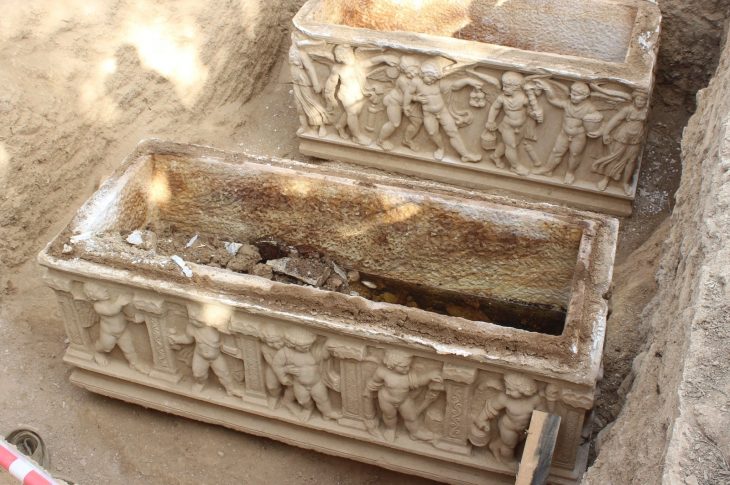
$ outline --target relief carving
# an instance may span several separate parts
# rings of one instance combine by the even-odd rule
[[[87,298],[92,302],[94,310],[99,316],[99,334],[97,339],[94,343],[94,360],[101,366],[109,365],[108,355],[115,347],[119,347],[131,368],[144,374],[149,374],[150,366],[139,359],[129,328],[129,322],[124,312],[124,308],[132,302],[132,295],[124,293],[115,294],[108,288],[96,283],[89,282],[84,284],[84,292]],[[135,319],[136,323],[140,322]]]
[[[544,183],[547,176],[554,183],[572,185],[581,182],[580,188],[609,193],[616,196],[633,195],[648,117],[648,90],[630,88],[616,82],[602,84],[574,79],[560,79],[537,68],[530,73],[436,56],[375,47],[332,44],[296,33],[290,52],[291,77],[301,125],[298,133],[305,138],[367,148],[361,155],[347,152],[357,163],[366,163],[373,150],[411,159],[450,162],[457,161],[495,171],[509,172]],[[490,177],[484,169],[474,171],[475,177]],[[481,132],[469,127],[473,122],[482,127]],[[333,123],[337,132],[329,133],[326,127]],[[326,154],[326,147],[319,146],[318,155]],[[342,158],[342,152],[333,152],[332,157]],[[455,107],[463,102],[465,109]],[[366,132],[373,132],[375,140]]]
[[[641,152],[641,145],[646,134],[646,123],[648,116],[648,95],[645,91],[639,90],[634,91],[629,98],[625,93],[614,91],[608,91],[594,84],[593,88],[606,94],[625,99],[632,103],[623,107],[613,115],[603,128],[602,133],[604,144],[608,146],[608,154],[592,163],[592,171],[604,176],[597,184],[597,188],[602,191],[606,190],[611,180],[620,181],[623,189],[627,195],[631,195],[633,187],[633,179]]]
[[[424,410],[435,401],[443,390],[443,379],[440,370],[433,370],[425,372],[416,372],[411,369],[413,359],[413,355],[397,349],[386,349],[382,364],[375,371],[366,386],[366,397],[372,398],[372,393],[375,393],[385,430],[383,434],[385,439],[391,442],[395,441],[398,418],[400,414],[411,439],[429,441],[434,438],[434,434],[425,428],[419,419]],[[376,427],[370,431],[377,436],[380,432]],[[423,387],[427,387],[425,395],[419,398]]]
[[[192,388],[196,392],[200,392],[204,389],[211,368],[228,395],[242,397],[243,392],[233,375],[223,353],[224,348],[222,336],[219,330],[207,324],[204,318],[204,311],[202,307],[196,304],[187,304],[189,320],[183,335],[176,334],[171,328],[168,338],[171,345],[176,351],[182,345],[194,344],[191,366],[193,377],[195,381]],[[235,350],[228,353],[237,353]]]
[[[520,374],[508,373],[503,376],[502,382],[490,380],[485,385],[498,391],[488,396],[483,408],[473,421],[470,432],[469,440],[476,446],[487,446],[497,460],[501,462],[510,462],[514,460],[514,452],[516,447],[524,438],[524,434],[527,430],[533,410],[551,410],[553,402],[551,398],[546,398],[540,391],[538,383],[533,379]]]
[[[291,391],[296,401],[301,408],[294,414],[304,421],[309,419],[314,408],[317,408],[325,419],[339,419],[343,415],[338,411],[334,410],[329,395],[328,387],[337,390],[339,386],[339,375],[330,368],[330,355],[326,345],[326,341],[319,340],[315,334],[295,326],[286,330],[284,334],[284,346],[277,350],[271,363],[271,368],[281,384],[287,387],[287,391]]]

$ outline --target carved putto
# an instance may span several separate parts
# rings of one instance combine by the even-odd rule
[[[243,391],[235,380],[223,353],[224,348],[221,332],[206,322],[204,315],[205,311],[202,306],[195,304],[187,304],[189,322],[183,335],[173,333],[169,335],[170,345],[175,346],[194,344],[191,366],[192,374],[195,381],[193,385],[193,391],[198,392],[203,390],[208,379],[211,368],[228,395],[239,397],[243,396]]]
[[[106,366],[110,364],[107,356],[115,347],[119,347],[131,368],[146,375],[151,371],[149,365],[143,362],[138,355],[129,327],[129,321],[127,316],[124,312],[125,307],[132,302],[131,294],[117,293],[99,284],[89,282],[84,284],[84,292],[87,298],[92,302],[94,310],[99,316],[99,332],[98,337],[94,344],[94,359],[99,365]],[[138,324],[141,320],[135,319]]]
[[[300,408],[297,413],[298,417],[304,421],[308,420],[315,406],[325,419],[331,419],[335,420],[341,418],[341,413],[333,408],[329,395],[328,385],[334,388],[338,387],[338,377],[327,365],[331,355],[326,347],[326,341],[318,341],[316,334],[300,328],[292,327],[285,332],[284,339],[285,345],[278,350],[274,356],[271,366],[280,383],[290,389]]]
[[[428,441],[434,438],[433,433],[425,428],[420,420],[421,414],[436,398],[443,389],[440,371],[434,370],[420,373],[411,369],[413,358],[412,354],[396,349],[387,349],[382,364],[376,369],[366,386],[367,391],[366,398],[372,398],[374,393],[381,414],[384,427],[384,438],[391,442],[395,440],[398,417],[400,415],[411,439]],[[419,392],[423,386],[427,386],[425,395],[421,396]],[[378,435],[380,431],[376,428],[372,428],[371,433]]]
[[[496,381],[487,381],[486,386],[498,391],[488,396],[483,408],[473,421],[469,438],[472,443],[477,446],[487,446],[498,461],[507,462],[514,460],[515,448],[524,437],[524,433],[528,428],[533,410],[550,410],[554,400],[551,396],[547,399],[535,380],[521,374],[509,373],[504,375],[502,382]]]

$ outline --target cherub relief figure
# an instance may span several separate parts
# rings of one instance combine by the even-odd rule
[[[446,79],[443,77],[458,71],[453,68],[444,73],[435,62],[425,62],[421,67],[421,77],[413,78],[404,94],[403,111],[408,116],[412,116],[413,110],[412,102],[418,103],[422,106],[424,126],[428,134],[437,147],[433,155],[436,160],[443,160],[445,146],[440,131],[441,127],[446,133],[452,146],[460,156],[462,162],[477,162],[481,160],[481,154],[469,152],[459,133],[457,123],[447,106],[444,95],[452,91],[456,91],[467,86],[472,86],[477,89],[481,88],[482,83],[466,77],[455,81]]]
[[[287,330],[284,337],[285,346],[279,349],[275,355],[272,364],[272,368],[281,383],[286,386],[291,386],[294,396],[303,409],[299,417],[304,420],[309,418],[315,405],[326,419],[338,419],[342,417],[341,413],[334,410],[329,397],[329,392],[325,383],[326,373],[324,362],[331,357],[325,345],[317,344],[317,336],[307,330],[295,327]]]
[[[346,126],[356,143],[363,145],[369,145],[372,141],[368,136],[364,134],[360,126],[359,118],[366,101],[366,78],[368,69],[378,64],[386,63],[392,66],[397,65],[398,57],[390,55],[382,55],[358,59],[353,48],[348,45],[336,45],[334,49],[334,63],[325,84],[324,91],[328,111],[334,112],[338,99],[342,105],[344,112],[335,124],[341,138],[348,140],[350,136],[345,130]]]
[[[383,125],[378,135],[377,142],[384,150],[388,151],[394,148],[393,143],[388,140],[402,123],[404,107],[404,96],[412,81],[419,75],[420,67],[416,59],[408,56],[401,56],[398,67],[399,74],[392,89],[386,94],[383,100],[388,120]],[[423,115],[419,104],[412,104],[410,114],[406,114],[408,125],[403,136],[402,144],[417,152],[418,148],[415,144],[414,139],[423,125]]]
[[[202,316],[203,309],[196,305],[187,305],[189,322],[183,335],[171,333],[169,337],[170,344],[175,347],[182,345],[194,344],[192,363],[192,373],[195,380],[192,391],[199,392],[203,390],[208,379],[210,369],[212,369],[229,396],[243,397],[243,391],[235,381],[223,354],[222,350],[223,346],[221,333],[217,329],[207,325]]]
[[[574,82],[570,87],[568,96],[559,95],[556,89],[563,89],[562,85],[554,83],[538,80],[537,84],[544,89],[548,102],[564,111],[562,128],[556,140],[546,164],[533,173],[551,175],[554,169],[562,163],[564,156],[568,153],[568,166],[564,179],[564,183],[571,184],[575,181],[575,172],[580,164],[582,155],[585,149],[588,138],[598,138],[601,134],[601,124],[603,116],[590,99],[591,94],[590,87],[582,82]]]
[[[412,371],[411,366],[413,358],[411,354],[395,349],[387,349],[382,364],[378,367],[366,386],[367,392],[366,397],[370,397],[370,392],[377,392],[377,400],[382,414],[382,418],[385,429],[384,438],[391,442],[395,440],[398,413],[403,418],[404,424],[412,439],[429,441],[434,438],[433,433],[423,428],[419,422],[420,415],[435,399],[442,388],[442,378],[438,370],[421,373]],[[415,399],[413,391],[427,385],[430,386],[425,397],[420,403]]]
[[[536,93],[541,91],[532,80],[545,76],[538,75],[525,78],[522,74],[508,70],[501,76],[501,93],[490,107],[485,128],[489,132],[499,131],[500,139],[491,158],[499,169],[505,167],[502,157],[506,157],[512,171],[522,176],[530,174],[529,169],[520,163],[518,150],[525,140],[536,141],[535,124],[529,122],[530,118],[538,123],[542,123],[544,118],[543,109],[539,106]],[[471,69],[469,73],[500,88],[500,82],[491,76]],[[524,147],[533,161],[537,159],[533,146],[529,143],[524,143]],[[501,122],[496,123],[500,112],[504,113]]]
[[[260,331],[260,338],[262,342],[261,351],[266,365],[264,373],[265,386],[268,393],[268,404],[271,409],[275,409],[281,396],[281,403],[295,415],[298,410],[294,402],[293,390],[289,387],[284,388],[273,369],[273,364],[276,353],[285,346],[284,333],[277,326],[269,324],[262,327]]]
[[[474,437],[491,437],[487,442],[489,449],[498,461],[513,461],[515,448],[524,436],[534,410],[544,410],[548,408],[544,399],[540,394],[537,382],[531,378],[518,374],[504,374],[504,388],[501,392],[487,399],[484,407],[473,422],[470,440],[482,446],[485,442],[476,442]],[[492,431],[493,422],[496,418],[496,432]]]
[[[602,132],[604,144],[608,145],[609,151],[608,155],[595,161],[592,166],[592,171],[604,176],[597,184],[597,188],[602,191],[606,189],[611,179],[622,182],[624,191],[627,195],[631,195],[633,178],[641,151],[641,144],[645,134],[648,111],[648,95],[645,91],[637,90],[632,93],[630,97],[622,92],[607,90],[598,85],[594,84],[592,88],[607,95],[632,102],[621,108],[604,126]]]
[[[99,365],[107,366],[109,361],[106,355],[113,350],[115,346],[119,347],[132,369],[145,374],[150,373],[150,367],[144,363],[139,358],[128,327],[129,323],[122,309],[132,301],[131,295],[122,293],[113,296],[108,289],[101,285],[87,281],[84,285],[84,293],[91,302],[96,313],[100,316],[99,329],[99,335],[94,345],[94,359]]]
[[[304,50],[300,50],[301,46],[305,45],[306,41],[293,41],[289,51],[290,70],[293,90],[299,115],[300,127],[298,134],[304,133],[306,127],[318,130],[318,134],[321,138],[327,135],[326,125],[330,122],[327,111],[320,101],[318,94],[322,92],[322,88],[320,84],[312,61]]]

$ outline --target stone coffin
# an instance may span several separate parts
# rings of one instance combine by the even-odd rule
[[[290,57],[292,88],[300,116],[300,152],[311,156],[342,160],[475,188],[501,189],[584,208],[621,215],[631,214],[645,137],[649,98],[652,90],[661,17],[658,6],[651,0],[499,0],[455,1],[424,0],[405,2],[394,0],[309,0],[295,16]]]
[[[71,381],[94,392],[149,407],[412,474],[454,483],[512,483],[531,410],[546,409],[562,418],[551,474],[553,483],[573,483],[584,470],[587,454],[585,439],[600,366],[617,229],[616,219],[561,207],[513,201],[427,181],[416,182],[395,176],[371,175],[291,161],[268,159],[152,140],[144,142],[85,204],[67,228],[39,254],[40,264],[47,268],[46,281],[57,295],[69,341],[64,360],[75,368]],[[486,299],[502,309],[491,323],[289,283],[178,260],[126,243],[124,234],[142,227],[155,228],[166,224],[243,241],[272,237],[322,251],[348,269],[478,301]]]

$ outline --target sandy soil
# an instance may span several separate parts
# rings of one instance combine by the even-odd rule
[[[40,431],[53,454],[51,470],[83,483],[243,483],[316,484],[422,483],[426,481],[137,407],[88,393],[68,384],[69,369],[61,362],[66,338],[53,294],[43,283],[33,256],[67,223],[73,213],[142,137],[152,136],[301,159],[295,137],[297,121],[285,66],[288,22],[301,2],[280,0],[263,5],[256,1],[171,2],[64,0],[6,0],[7,14],[0,21],[0,195],[0,435],[24,424]],[[684,92],[670,85],[659,86],[634,214],[622,223],[605,367],[607,372],[597,416],[602,425],[614,418],[620,405],[620,386],[643,339],[640,331],[624,332],[633,326],[630,316],[652,297],[656,258],[663,231],[648,239],[670,212],[681,169],[678,139],[689,114]]]

